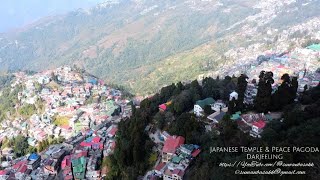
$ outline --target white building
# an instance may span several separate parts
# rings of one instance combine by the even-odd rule
[[[234,91],[230,94],[229,100],[232,101],[233,97],[235,100],[238,100],[238,93]]]
[[[168,167],[164,173],[163,180],[182,180],[185,173],[183,170],[179,169],[170,170]]]
[[[226,108],[226,104],[221,100],[218,100],[218,101],[214,103],[212,109],[217,112],[221,112],[219,111],[223,109]]]
[[[194,106],[194,114],[199,117],[202,116],[203,116],[203,114],[205,106],[209,105],[209,107],[210,105],[212,110],[212,107],[215,101],[213,98],[207,98],[205,99],[196,101],[196,104]]]
[[[250,135],[253,137],[258,137],[258,138],[262,137],[260,135],[263,131],[264,128],[266,124],[264,120],[261,120],[257,121],[253,123],[252,124],[252,130],[250,131]]]

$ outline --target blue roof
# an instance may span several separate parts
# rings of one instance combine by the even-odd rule
[[[97,84],[98,82],[99,81],[95,79],[91,79],[87,82],[93,84]]]
[[[86,135],[91,136],[93,133],[93,131],[91,130],[87,132]]]
[[[222,120],[224,116],[226,113],[222,111],[223,112],[219,112],[221,113],[215,117],[214,118],[218,121]]]
[[[194,149],[199,149],[201,147],[198,145],[194,145],[196,144],[192,145],[196,148]]]
[[[93,137],[89,137],[84,141],[88,142],[92,142]]]
[[[35,154],[37,153],[32,153],[29,157],[28,159],[31,160],[35,160],[39,158],[39,155]]]

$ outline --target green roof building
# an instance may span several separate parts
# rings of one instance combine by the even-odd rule
[[[265,116],[268,121],[272,121],[273,119],[271,115],[270,114],[266,114]]]
[[[77,159],[73,159],[72,162],[72,167],[73,171],[74,179],[85,179],[86,162],[86,161],[85,157],[81,157]]]
[[[237,120],[241,119],[240,115],[238,114],[233,114],[230,119],[233,120]]]
[[[200,100],[196,101],[197,106],[198,105],[203,109],[206,105],[210,105],[216,102],[215,101],[213,98],[210,97],[202,100]]]
[[[236,112],[234,115],[233,113],[230,119],[233,120],[240,120],[241,118],[240,114],[241,116],[241,111]]]
[[[182,146],[180,147],[182,152],[190,155],[194,149],[194,146],[191,144],[182,144],[184,145],[180,145]]]
[[[172,162],[176,164],[179,164],[182,159],[183,158],[177,157],[179,156],[175,156],[172,158]]]
[[[201,100],[196,101],[196,105],[195,103],[193,111],[195,115],[196,114],[197,117],[202,116],[203,116],[203,112],[206,105],[211,105],[215,103],[215,100],[214,99],[210,97],[211,98],[208,98]],[[212,107],[211,108],[212,110]]]
[[[320,44],[313,44],[311,45],[306,48],[314,51],[320,51]]]

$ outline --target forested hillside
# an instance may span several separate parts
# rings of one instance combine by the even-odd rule
[[[183,178],[190,179],[210,179],[214,180],[235,179],[255,179],[262,180],[271,178],[277,180],[288,179],[317,179],[319,176],[319,153],[286,153],[282,160],[287,163],[307,163],[312,162],[316,164],[312,167],[297,167],[296,170],[305,170],[308,174],[299,176],[289,175],[234,175],[235,168],[224,168],[219,166],[220,162],[233,163],[236,161],[243,161],[247,160],[245,153],[229,153],[225,152],[221,153],[210,153],[210,147],[270,147],[274,146],[283,147],[318,147],[320,144],[319,138],[320,116],[319,101],[320,103],[320,85],[302,93],[298,102],[286,101],[286,99],[291,97],[290,92],[276,100],[273,99],[282,91],[292,91],[291,87],[285,87],[286,81],[282,84],[281,91],[269,96],[269,98],[273,98],[268,106],[266,106],[267,110],[276,109],[271,105],[277,101],[284,102],[281,107],[277,107],[277,111],[284,111],[281,119],[272,120],[266,127],[263,132],[261,138],[254,138],[239,129],[236,121],[230,119],[233,112],[229,110],[218,124],[216,131],[205,131],[204,124],[206,118],[202,118],[196,117],[193,113],[189,113],[196,101],[208,97],[212,97],[228,101],[228,95],[232,89],[235,89],[241,94],[243,76],[230,78],[228,76],[223,79],[218,79],[206,78],[203,82],[203,86],[199,85],[197,81],[193,81],[189,84],[183,85],[179,83],[164,87],[161,91],[153,96],[142,101],[139,109],[134,109],[132,117],[120,123],[115,154],[105,160],[106,164],[110,169],[107,179],[121,178],[122,179],[135,179],[139,176],[143,176],[147,169],[152,169],[153,165],[151,160],[153,142],[149,138],[145,129],[147,125],[151,125],[159,129],[168,131],[170,134],[182,136],[186,138],[186,143],[201,145],[202,152]],[[256,108],[266,103],[258,102],[252,107],[239,106],[241,103],[241,99],[236,102],[238,109],[243,113],[255,111],[256,112],[263,112]],[[172,103],[165,112],[159,112],[158,105],[172,100]],[[254,167],[249,170],[271,170],[267,167]],[[262,76],[260,82],[260,94],[266,87],[262,83],[264,78]],[[261,163],[274,162],[274,160],[262,159]],[[283,170],[289,170],[293,167],[284,167]]]

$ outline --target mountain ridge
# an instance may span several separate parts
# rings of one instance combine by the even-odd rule
[[[0,35],[0,61],[3,65],[1,69],[29,69],[40,70],[50,67],[55,67],[67,64],[75,64],[81,67],[85,67],[90,73],[104,77],[107,81],[125,86],[133,92],[139,94],[151,94],[161,87],[175,82],[195,78],[216,71],[224,64],[231,64],[235,61],[234,57],[226,57],[225,53],[233,49],[237,50],[260,44],[257,52],[267,50],[270,45],[278,46],[282,49],[286,49],[285,45],[277,45],[282,43],[287,45],[291,43],[297,46],[309,39],[316,38],[316,27],[310,29],[303,27],[297,30],[302,32],[303,36],[296,42],[288,37],[278,40],[274,40],[275,37],[288,33],[283,31],[302,23],[319,17],[320,8],[315,6],[320,0],[304,0],[300,1],[286,0],[282,2],[271,0],[260,2],[256,2],[252,0],[243,0],[239,1],[229,0],[167,1],[137,1],[123,0],[119,1],[108,1],[88,10],[81,9],[39,24],[28,29],[10,36]],[[283,28],[277,25],[282,23],[283,19],[291,20],[289,24],[283,24]],[[295,18],[297,8],[301,10]],[[260,54],[251,54],[247,57],[256,56]],[[185,69],[189,70],[188,74]]]

